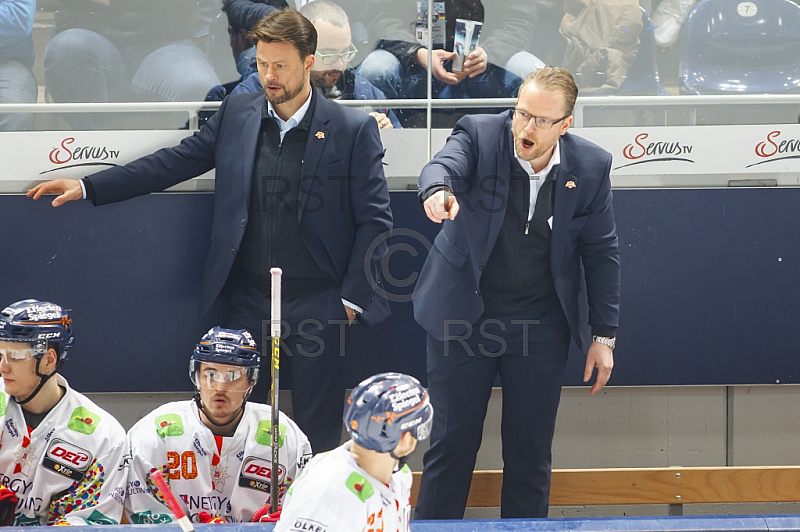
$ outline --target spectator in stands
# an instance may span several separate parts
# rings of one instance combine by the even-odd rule
[[[328,99],[359,100],[381,100],[386,99],[385,95],[367,80],[358,74],[349,62],[356,53],[355,47],[352,42],[348,17],[344,10],[335,3],[324,0],[315,0],[304,5],[299,11],[314,24],[318,34],[316,61],[311,72],[311,83]],[[374,111],[370,113],[376,120],[380,129],[390,129],[402,126],[392,110],[387,112]],[[235,88],[232,93],[261,92],[263,88],[256,71]]]
[[[107,0],[64,1],[55,15],[55,34],[45,50],[44,63],[47,95],[56,102],[173,101],[203,101],[210,89],[220,83],[212,65],[203,49],[203,39],[209,35],[210,20],[219,9],[214,0],[138,0],[134,2]]]
[[[445,35],[438,44],[434,38],[432,56],[433,98],[477,98],[510,97],[515,94],[525,74],[543,66],[542,62],[529,52],[536,18],[536,6],[527,0],[514,0],[495,7],[490,13],[485,13],[484,4],[479,0],[458,1],[445,0]],[[380,38],[374,51],[359,65],[358,72],[391,98],[425,98],[427,90],[426,71],[428,64],[428,51],[410,30],[416,17],[415,3],[390,0],[369,0],[367,4],[367,28],[370,34]],[[479,46],[472,51],[465,62],[465,74],[456,74],[450,71],[453,57],[455,25],[458,18],[484,22],[480,35]]]
[[[661,0],[656,7],[651,18],[651,21],[654,27],[654,37],[657,44],[662,47],[671,47],[677,40],[681,28],[687,17],[689,12],[697,0]]]
[[[571,70],[579,89],[585,94],[616,94],[621,89],[637,56],[643,27],[641,11],[638,0],[608,0],[601,2],[590,0],[566,0],[555,7],[559,15],[558,36],[547,53],[547,63]]]
[[[137,422],[128,433],[131,456],[129,485],[142,486],[139,490],[129,490],[125,505],[125,514],[133,524],[172,522],[168,508],[155,489],[151,475],[156,470],[162,470],[177,498],[184,501],[190,517],[194,522],[248,522],[270,502],[272,410],[269,406],[248,401],[259,376],[260,355],[253,337],[246,331],[216,327],[207,332],[195,347],[189,363],[189,375],[195,387],[195,399],[173,402],[160,406]],[[306,461],[311,458],[311,447],[306,436],[291,419],[279,412],[279,469],[278,492],[282,498]]]
[[[37,85],[31,70],[34,60],[34,50],[31,35],[36,8],[36,0],[0,0],[0,103],[35,103],[37,99]],[[33,121],[33,115],[28,113],[8,113],[0,115],[0,131],[19,130],[29,129]]]
[[[247,36],[247,34],[259,20],[276,10],[290,7],[285,0],[223,0],[223,10],[227,14],[231,48],[236,62],[237,70],[241,76],[241,80],[245,79],[251,74],[257,71],[255,59],[255,46]]]
[[[0,314],[0,423],[4,428],[0,450],[0,474],[7,488],[0,488],[0,502],[16,497],[18,501],[13,526],[80,525],[119,524],[122,514],[128,470],[128,449],[124,430],[117,420],[86,397],[72,389],[58,371],[66,361],[75,341],[71,319],[66,310],[53,303],[29,299],[10,304]],[[96,352],[96,358],[108,355]],[[91,366],[91,360],[86,360],[85,367]]]

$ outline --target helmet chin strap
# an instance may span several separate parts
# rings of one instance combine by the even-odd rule
[[[31,394],[25,399],[20,401],[18,398],[15,398],[18,405],[23,405],[31,401],[41,390],[45,384],[58,370],[61,366],[61,362],[57,364],[55,369],[49,374],[44,374],[40,373],[40,368],[41,358],[36,358],[36,365],[35,374],[40,378],[40,382]]]
[[[394,452],[394,449],[388,454],[394,459],[398,461],[398,463],[392,472],[396,473],[399,472],[406,464],[410,457],[410,453],[402,457],[398,457]]]
[[[232,420],[226,423],[216,423],[211,417],[204,406],[199,392],[199,388],[196,387],[196,391],[193,398],[198,408],[205,416],[210,423],[218,427],[225,427],[233,423],[240,414],[243,413],[247,401],[252,392],[252,386],[243,399],[241,406]]]

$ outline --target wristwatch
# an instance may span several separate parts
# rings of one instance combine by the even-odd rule
[[[613,350],[615,347],[615,343],[616,339],[611,337],[596,336],[596,335],[592,337],[593,342],[597,342],[607,346]]]

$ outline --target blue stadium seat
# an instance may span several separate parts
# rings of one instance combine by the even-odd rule
[[[643,29],[640,35],[640,43],[637,55],[629,70],[628,74],[619,91],[619,95],[665,95],[669,93],[661,86],[657,63],[657,48],[654,37],[654,28],[646,11],[640,7],[642,14],[642,23]]]
[[[679,74],[682,93],[693,94],[794,93],[800,92],[800,6],[789,0],[758,0],[743,2],[732,0],[702,0],[694,6],[685,23],[681,45]]]

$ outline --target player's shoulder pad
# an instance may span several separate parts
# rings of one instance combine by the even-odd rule
[[[354,471],[345,479],[345,485],[349,492],[350,492],[359,500],[363,503],[375,494],[375,490],[371,483],[362,475],[358,471]]]

